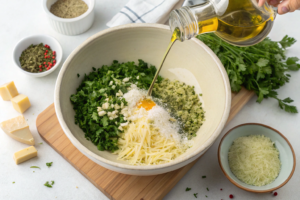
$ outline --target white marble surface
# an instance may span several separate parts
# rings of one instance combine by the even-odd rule
[[[64,51],[64,61],[70,52],[90,36],[106,28],[105,23],[129,0],[97,0],[96,9],[96,17],[93,27],[87,32],[78,36],[65,36],[57,33],[49,27],[41,8],[41,0],[28,0],[24,1],[14,0],[2,1],[0,15],[0,84],[13,80],[20,92],[29,96],[32,106],[24,115],[28,122],[37,144],[36,147],[39,152],[39,156],[20,165],[16,165],[12,158],[14,152],[15,152],[28,146],[15,141],[0,131],[0,200],[55,199],[71,200],[96,199],[109,199],[103,194],[48,145],[44,142],[41,146],[37,143],[43,142],[36,130],[35,122],[37,115],[53,102],[54,86],[59,69],[52,74],[43,78],[35,78],[29,77],[15,70],[12,58],[12,50],[17,41],[26,36],[40,33],[52,35],[61,43]],[[209,150],[174,188],[166,195],[165,200],[184,199],[195,199],[192,193],[198,193],[198,199],[229,199],[229,194],[233,194],[235,198],[244,200],[275,199],[294,200],[299,199],[300,193],[299,187],[300,183],[300,168],[297,164],[295,173],[290,182],[278,191],[278,196],[274,197],[270,194],[257,194],[246,192],[236,187],[227,180],[220,170],[217,159],[217,148],[220,137]],[[223,131],[222,135],[231,128],[239,124],[249,122],[257,122],[266,124],[279,130],[289,139],[295,150],[297,159],[299,158],[300,150],[299,142],[300,138],[300,114],[289,114],[279,109],[275,100],[265,100],[260,104],[256,103],[254,97],[251,100]],[[277,17],[275,25],[270,35],[273,40],[280,40],[285,34],[300,39],[299,19],[300,11],[292,14]],[[292,77],[289,83],[279,90],[280,97],[291,97],[300,110],[300,72],[292,72]],[[13,108],[10,102],[0,101],[0,122],[19,115]],[[288,56],[300,56],[300,41],[287,51]],[[47,188],[42,184],[52,180],[56,181],[53,188]],[[42,170],[28,168],[33,165],[40,166]],[[53,166],[49,169],[45,163],[53,161]],[[192,187],[191,192],[185,192],[186,187]],[[201,179],[202,175],[206,175],[207,179]],[[209,191],[205,190],[208,186]]]

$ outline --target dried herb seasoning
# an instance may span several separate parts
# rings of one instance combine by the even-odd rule
[[[88,10],[88,6],[87,5],[84,1],[80,0],[58,0],[51,6],[50,11],[53,14],[58,17],[63,18],[74,18],[79,16],[86,12]]]
[[[37,45],[31,45],[26,49],[23,51],[19,59],[22,69],[29,72],[36,73],[43,72],[51,69],[56,63],[56,52],[51,50],[50,46],[46,44],[47,45],[43,45],[43,43],[41,43]]]

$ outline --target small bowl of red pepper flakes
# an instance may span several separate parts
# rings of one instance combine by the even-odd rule
[[[54,38],[50,36],[46,35],[35,35],[24,38],[18,42],[14,49],[13,54],[13,58],[16,66],[18,70],[30,76],[37,77],[42,77],[48,75],[54,71],[59,65],[62,59],[63,53],[61,46],[58,41]]]

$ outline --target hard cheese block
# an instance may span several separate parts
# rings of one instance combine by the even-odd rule
[[[20,94],[19,95],[11,99],[11,101],[15,110],[19,112],[20,113],[24,113],[31,105],[29,99],[26,95]]]
[[[18,164],[19,164],[28,160],[32,158],[37,156],[37,151],[34,146],[29,146],[31,147],[26,148],[15,153],[13,157],[17,165]]]
[[[0,87],[0,94],[3,100],[11,100],[11,99],[19,94],[17,88],[16,89],[15,85],[13,81],[10,82],[5,84],[1,86]]]
[[[30,145],[34,145],[35,142],[33,137],[29,129],[29,127],[24,117],[24,116],[21,115],[15,118],[11,119],[10,119],[1,123],[0,124],[2,130],[8,135],[14,139],[20,142]]]

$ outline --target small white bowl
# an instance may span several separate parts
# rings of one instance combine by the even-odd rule
[[[43,5],[43,8],[46,14],[47,14],[48,20],[53,29],[58,32],[65,35],[77,35],[87,31],[92,25],[94,20],[94,14],[95,0],[82,0],[88,5],[88,9],[86,12],[79,16],[75,18],[69,18],[67,19],[58,17],[51,13],[50,10],[51,6],[58,0],[44,0],[42,1]]]
[[[226,133],[221,140],[218,151],[218,158],[220,166],[223,172],[228,179],[236,186],[242,189],[250,192],[261,193],[265,193],[274,191],[280,188],[286,184],[291,178],[295,170],[296,164],[296,159],[294,151],[290,143],[285,136],[278,131],[268,126],[262,124],[254,123],[245,123],[247,124],[242,124],[233,128]],[[262,186],[257,186],[249,185],[243,182],[236,177],[231,171],[229,166],[228,157],[229,148],[230,148],[234,140],[240,137],[250,135],[263,135],[270,138],[274,143],[279,152],[279,156],[281,163],[281,168],[280,172],[278,176],[272,183]]]
[[[46,35],[33,35],[28,37],[27,37],[20,40],[15,47],[13,51],[13,59],[15,63],[17,69],[27,75],[35,77],[42,77],[48,75],[54,71],[59,65],[62,59],[63,53],[62,49],[58,41],[54,38],[50,36]],[[23,70],[20,64],[19,59],[21,55],[21,53],[31,45],[33,45],[31,44],[37,45],[41,43],[46,44],[50,46],[50,48],[54,51],[56,51],[56,63],[51,69],[44,72],[34,73],[33,73]]]

